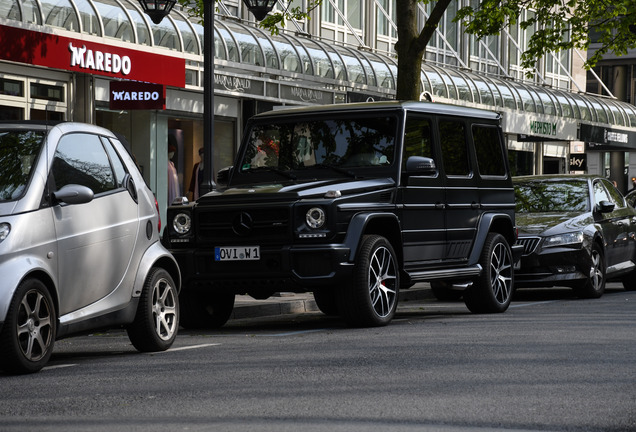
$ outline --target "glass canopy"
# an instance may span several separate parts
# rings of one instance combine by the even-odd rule
[[[228,67],[259,73],[276,73],[292,79],[304,79],[332,87],[356,87],[386,95],[396,89],[397,65],[394,57],[314,38],[310,39],[284,32],[279,35],[272,35],[251,25],[217,16],[215,20],[215,58]],[[137,0],[2,0],[0,7],[0,18],[32,25],[45,25],[80,33],[169,50],[183,53],[192,62],[204,52],[202,25],[177,8],[158,25],[154,25],[142,11]],[[421,72],[422,90],[430,93],[433,98],[442,98],[480,105],[492,109],[503,108],[627,127],[636,127],[636,106],[596,95],[573,93],[451,68],[445,68],[424,63]]]

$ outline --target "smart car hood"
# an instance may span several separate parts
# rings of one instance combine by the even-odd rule
[[[7,216],[13,214],[15,210],[16,204],[17,206],[17,201],[9,201],[11,202],[6,202],[0,203],[0,216]]]
[[[572,213],[574,212],[560,213],[548,212],[546,213],[516,213],[515,218],[520,234],[543,235],[550,235],[557,234],[561,232],[571,232],[583,229],[586,226],[594,222],[591,213]]]
[[[323,197],[328,191],[338,191],[343,195],[380,190],[396,186],[394,180],[389,178],[373,179],[355,179],[347,180],[343,179],[329,180],[316,180],[301,182],[259,184],[242,187],[229,188],[223,191],[216,191],[208,194],[198,200],[201,203],[205,203],[218,202],[218,200],[239,198],[249,195],[253,200],[256,195],[264,200],[270,199],[275,200],[288,199],[290,200],[313,197]]]

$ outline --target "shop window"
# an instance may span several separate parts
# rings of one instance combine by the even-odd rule
[[[24,82],[20,81],[8,79],[0,79],[0,94],[13,96],[17,96],[21,97],[24,96]]]
[[[56,86],[37,83],[31,83],[30,88],[30,94],[31,98],[47,100],[51,101],[64,102],[64,86]]]
[[[0,120],[24,120],[24,110],[21,108],[14,107],[0,106]]]
[[[64,113],[46,110],[34,109],[30,109],[30,120],[45,121],[64,121]]]

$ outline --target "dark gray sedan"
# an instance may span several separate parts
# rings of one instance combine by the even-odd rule
[[[636,290],[636,210],[627,204],[621,193],[607,179],[591,176],[551,175],[547,176],[527,176],[514,178],[516,206],[516,219],[519,230],[519,241],[524,247],[524,253],[515,270],[515,287],[542,287],[561,286],[572,287],[581,298],[598,298],[604,293],[606,280],[621,280],[626,290]]]

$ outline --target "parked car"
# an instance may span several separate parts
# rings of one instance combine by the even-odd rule
[[[77,123],[50,124],[30,122],[0,122],[0,285],[0,369],[14,373],[37,372],[49,361],[56,339],[95,329],[126,326],[131,343],[140,351],[159,351],[169,348],[177,335],[179,320],[178,293],[180,289],[180,272],[176,261],[160,242],[159,233],[161,228],[156,199],[145,183],[131,156],[122,143],[112,132],[96,126]]]
[[[194,203],[169,207],[163,240],[180,264],[184,280],[181,300],[183,326],[212,328],[223,325],[231,314],[236,294],[247,294],[262,300],[280,291],[313,292],[318,307],[328,315],[339,315],[352,326],[377,326],[389,324],[395,313],[399,291],[421,281],[435,281],[439,289],[462,291],[469,310],[480,313],[504,312],[509,306],[513,285],[513,269],[515,244],[514,195],[498,113],[431,103],[405,102],[345,104],[278,110],[258,115],[249,120],[234,168],[223,171],[216,181],[223,189],[203,196]]]
[[[630,205],[632,207],[636,207],[636,190],[630,190],[625,196],[625,198],[629,206]]]
[[[636,290],[636,210],[627,204],[625,198],[607,179],[586,175],[547,175],[517,177],[513,178],[516,202],[516,218],[519,231],[518,242],[524,246],[524,252],[515,272],[515,287],[561,286],[572,287],[581,298],[598,298],[604,293],[606,281],[612,279],[621,280],[626,290]]]

